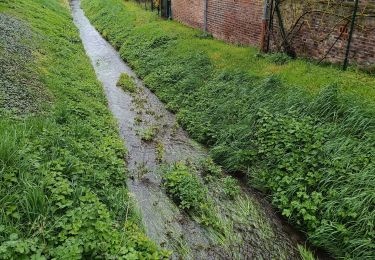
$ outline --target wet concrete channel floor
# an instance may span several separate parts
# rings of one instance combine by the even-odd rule
[[[175,116],[167,110],[162,102],[144,86],[142,82],[132,70],[121,58],[118,53],[100,34],[91,24],[80,7],[80,0],[72,0],[71,5],[74,22],[78,28],[86,52],[95,70],[98,79],[103,85],[110,109],[118,122],[121,135],[128,151],[127,164],[130,173],[130,177],[127,184],[130,191],[134,196],[139,208],[146,231],[148,236],[161,246],[174,251],[173,258],[178,259],[296,259],[295,241],[279,226],[283,224],[276,219],[255,221],[255,217],[249,216],[249,223],[242,223],[232,222],[234,233],[242,232],[246,234],[240,236],[239,242],[233,242],[233,247],[221,245],[212,238],[212,234],[179,209],[169,198],[162,187],[156,148],[159,143],[163,148],[163,159],[165,163],[171,163],[182,160],[198,161],[208,155],[205,148],[191,140],[185,131],[178,126]],[[253,208],[251,194],[245,194],[242,200],[237,203],[217,201],[223,206],[220,210],[224,215],[236,213],[237,208],[230,204],[236,204],[239,210],[246,208],[251,212]],[[131,95],[115,85],[123,72],[134,78],[138,90],[137,96]],[[151,129],[156,132],[155,141],[151,142],[144,142],[138,132],[146,129]],[[270,209],[261,209],[257,219],[269,218]],[[269,235],[263,235],[264,231],[259,229],[263,226],[262,221],[267,223]],[[273,240],[265,245],[265,240]]]

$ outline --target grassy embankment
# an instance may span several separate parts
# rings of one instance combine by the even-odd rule
[[[126,152],[117,131],[117,126],[108,109],[105,96],[86,55],[70,15],[68,0],[18,0],[16,1],[1,1],[0,6],[0,137],[0,259],[42,259],[49,258],[62,259],[101,258],[160,258],[166,254],[145,237],[138,225],[139,219],[126,189],[126,170],[123,159]]]
[[[259,56],[255,48],[229,45],[220,41],[203,37],[201,32],[172,21],[163,21],[154,14],[145,11],[133,3],[120,0],[83,0],[83,6],[88,16],[101,33],[119,50],[122,58],[128,62],[151,89],[165,102],[171,110],[176,111],[180,122],[195,139],[210,146],[212,156],[228,170],[234,173],[246,173],[250,184],[270,193],[273,204],[293,223],[304,230],[313,244],[324,248],[337,257],[368,259],[374,258],[375,186],[375,78],[355,70],[343,72],[333,67],[321,67],[302,60],[290,61],[279,55]]]

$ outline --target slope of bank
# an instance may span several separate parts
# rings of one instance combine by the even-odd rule
[[[0,259],[43,259],[48,258],[63,259],[102,258],[166,258],[167,253],[159,250],[154,243],[147,239],[138,225],[140,220],[132,202],[129,198],[126,186],[126,169],[124,163],[125,150],[117,130],[118,128],[108,109],[104,93],[86,56],[77,31],[72,21],[68,0],[21,0],[17,1],[0,1],[0,60],[1,64],[0,83],[0,239]]]
[[[195,139],[210,146],[213,157],[229,171],[246,174],[249,184],[270,193],[274,205],[293,223],[305,231],[313,244],[324,248],[337,257],[369,259],[374,257],[374,231],[375,211],[374,207],[375,159],[375,81],[373,77],[355,71],[343,72],[331,67],[321,67],[302,61],[289,61],[285,56],[277,54],[268,56],[256,55],[256,49],[232,46],[203,36],[202,32],[188,28],[174,22],[161,20],[154,14],[144,11],[134,3],[117,0],[102,1],[96,0],[83,0],[83,6],[86,13],[98,29],[120,52],[122,56],[144,80],[147,85],[165,102],[171,110],[176,111],[180,121]]]

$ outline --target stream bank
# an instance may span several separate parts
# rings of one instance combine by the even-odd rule
[[[119,124],[120,134],[124,141],[128,151],[127,160],[129,172],[128,186],[139,208],[147,235],[161,246],[173,251],[173,258],[204,259],[295,259],[300,257],[297,248],[298,239],[283,229],[283,223],[270,209],[269,205],[257,199],[253,193],[244,188],[240,189],[242,193],[233,200],[220,197],[222,188],[220,181],[206,184],[209,192],[220,218],[228,228],[228,234],[223,237],[200,224],[186,212],[182,210],[168,197],[162,184],[163,169],[162,164],[169,165],[183,160],[192,166],[208,156],[206,149],[190,139],[186,132],[179,126],[174,115],[167,110],[164,105],[152,92],[148,90],[134,72],[120,57],[118,53],[99,33],[90,23],[80,6],[80,0],[72,0],[71,4],[74,21],[79,30],[82,41],[99,80],[103,85],[108,101],[109,107]],[[115,85],[123,72],[133,79],[137,87],[137,92],[133,94],[124,91]],[[158,152],[161,146],[163,151],[163,163],[158,160]],[[146,132],[151,132],[152,137],[146,141],[142,135]]]

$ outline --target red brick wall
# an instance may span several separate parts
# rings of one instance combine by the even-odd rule
[[[350,24],[347,20],[343,20],[342,17],[351,17],[353,10],[353,5],[347,4],[342,6],[336,5],[335,15],[323,15],[315,13],[304,17],[301,24],[301,29],[291,43],[292,46],[296,52],[297,56],[301,56],[320,60],[326,56],[325,61],[336,63],[341,63],[344,61],[348,38],[348,34],[341,34],[340,27],[344,29],[347,24],[347,30],[350,30]],[[350,55],[349,53],[350,62],[365,66],[370,66],[375,64],[375,17],[363,19],[359,17],[356,21],[356,25],[352,41]],[[375,14],[375,7],[370,4],[375,4],[375,0],[362,0],[359,7],[358,14],[362,13],[362,11],[371,12]],[[288,10],[292,9],[286,5],[282,7],[282,10],[285,25],[288,27],[288,22],[294,23],[287,18],[293,16],[288,14]],[[274,20],[276,29],[278,26],[277,18]],[[280,38],[275,40],[281,43],[280,35],[275,34]],[[328,52],[329,48],[332,51]]]
[[[262,34],[262,26],[263,6],[264,0],[208,0],[208,9],[207,30],[216,38],[221,39],[227,42],[246,45],[251,45],[259,47]],[[337,22],[340,18],[334,17],[321,19],[317,13],[306,17],[302,20],[304,23],[299,32],[291,43],[296,52],[297,56],[307,57],[318,60],[322,58],[335,41],[340,34],[339,27],[343,25]],[[358,20],[358,24],[362,25],[356,28],[353,38],[352,46],[350,54],[350,61],[361,65],[370,66],[375,64],[375,18],[368,18],[364,21]],[[204,28],[204,16],[205,0],[172,0],[172,18],[192,27],[202,29]],[[342,63],[345,53],[347,38],[343,37],[338,40],[325,60],[334,63]],[[288,14],[288,10],[292,10],[287,5],[285,0],[283,8],[284,25],[293,24],[292,16]],[[274,19],[273,47],[277,46],[277,41],[281,42],[279,37],[277,19]],[[360,13],[366,3],[374,4],[374,17],[375,17],[375,0],[361,0]],[[350,17],[352,8],[349,3],[346,10],[336,10],[342,12],[347,12],[346,16]],[[374,28],[373,30],[368,30],[368,28]]]
[[[197,28],[203,29],[204,19],[204,0],[172,0],[172,13],[173,19],[181,22],[192,27]]]
[[[261,27],[263,8],[263,0],[208,0],[208,32],[212,34],[215,37],[232,43],[236,43],[259,46],[261,34]]]
[[[261,26],[263,7],[263,0],[208,0],[208,11],[207,28],[208,32],[216,38],[229,42],[234,43],[259,46],[261,34]],[[204,10],[205,0],[172,0],[172,15],[174,19],[193,27],[203,29],[204,25]]]

